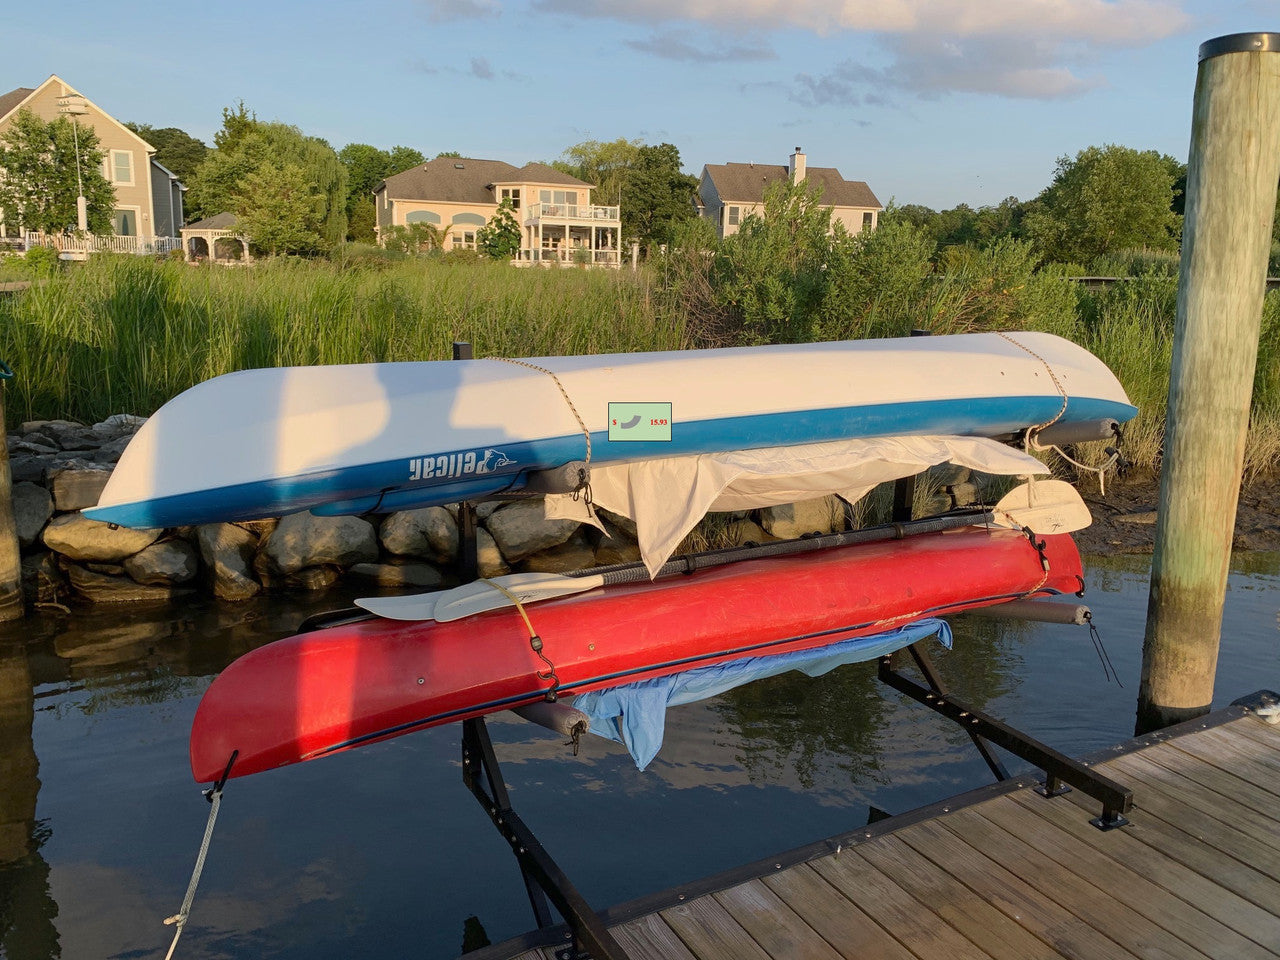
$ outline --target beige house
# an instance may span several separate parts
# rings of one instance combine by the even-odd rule
[[[378,243],[385,243],[388,228],[426,222],[442,233],[444,249],[475,249],[477,230],[489,221],[503,199],[510,199],[522,236],[518,260],[523,263],[562,262],[617,266],[620,262],[620,207],[592,205],[592,185],[540,163],[531,163],[519,168],[501,161],[464,158],[441,157],[387,178],[374,188]]]
[[[833,221],[840,221],[851,234],[874,229],[883,207],[865,182],[845,180],[836,168],[809,168],[804,154],[798,146],[786,166],[744,163],[708,164],[703,167],[698,190],[698,214],[715,222],[720,239],[736,233],[743,220],[751,213],[763,214],[765,192],[770,186],[784,180],[814,184],[821,187],[821,204],[832,209]]]
[[[154,159],[155,148],[54,74],[37,88],[19,88],[0,95],[0,135],[6,130],[21,109],[26,108],[45,121],[52,121],[62,115],[70,116],[81,128],[91,128],[97,135],[104,157],[102,171],[114,188],[113,234],[115,238],[135,238],[108,246],[113,249],[154,249],[156,238],[178,238],[183,219],[182,194],[186,189],[173,174]],[[0,223],[12,230],[15,226],[21,229],[12,212],[8,212],[9,222],[4,224],[5,211],[0,211]]]

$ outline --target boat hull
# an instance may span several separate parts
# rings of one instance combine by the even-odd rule
[[[611,587],[527,606],[526,610],[554,666],[561,693],[578,693],[750,657],[814,648],[891,629],[916,620],[1031,595],[1079,590],[1081,558],[1068,535],[1046,536],[1043,556],[1021,532],[972,528],[893,541],[750,561],[670,579]],[[219,779],[235,751],[230,776],[239,777],[542,699],[550,684],[518,610],[507,608],[448,623],[369,620],[305,633],[266,645],[233,662],[206,691],[193,722],[190,750],[193,777],[201,783]]]
[[[380,512],[484,497],[520,489],[530,474],[588,458],[595,464],[866,437],[920,434],[1004,436],[1045,422],[1128,421],[1136,412],[1113,374],[1086,350],[1049,334],[1019,333],[1008,338],[993,334],[533,359],[524,364],[493,359],[261,369],[220,376],[183,392],[150,417],[126,449],[90,517],[130,527],[160,527],[277,516],[328,504],[338,513]],[[610,403],[669,404],[664,439],[631,440],[623,425],[611,424]]]

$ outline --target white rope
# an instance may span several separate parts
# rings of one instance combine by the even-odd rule
[[[166,925],[176,925],[175,935],[164,960],[172,960],[178,942],[188,918],[211,842],[220,804],[222,791],[220,787],[216,787],[207,795],[211,805],[210,814],[190,882],[179,913],[164,919]]]

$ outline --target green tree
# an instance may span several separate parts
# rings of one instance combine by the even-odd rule
[[[693,200],[698,184],[698,178],[682,173],[679,150],[669,142],[654,146],[644,145],[639,147],[634,162],[622,184],[621,214],[624,234],[639,241],[648,249],[656,244],[670,244],[676,223],[695,217]]]
[[[239,188],[235,210],[238,220],[238,229],[246,235],[255,247],[272,255],[313,252],[317,249],[322,217],[324,213],[324,199],[306,169],[299,163],[286,162],[282,164],[263,163],[246,175]]]
[[[624,182],[636,162],[643,143],[639,140],[620,139],[607,142],[590,140],[571,146],[564,151],[562,159],[550,164],[555,168],[594,185],[593,197],[598,204],[618,204]]]
[[[348,170],[333,149],[322,139],[305,135],[296,127],[281,123],[258,122],[240,102],[237,110],[223,109],[224,127],[214,138],[219,147],[210,153],[197,169],[187,197],[195,217],[243,209],[250,176],[268,166],[280,168],[291,164],[301,167],[319,199],[318,215],[314,221],[315,241],[308,249],[326,249],[343,240],[347,234]]]
[[[514,214],[511,198],[503,198],[496,212],[485,225],[478,230],[476,236],[477,249],[486,257],[497,260],[509,260],[515,257],[520,247],[522,232]]]
[[[1116,145],[1086,148],[1073,158],[1060,157],[1053,182],[1029,205],[1022,227],[1047,260],[1086,264],[1096,256],[1131,247],[1177,249],[1182,219],[1174,212],[1175,186],[1182,165],[1172,158],[1153,151],[1140,151]]]
[[[373,241],[373,206],[371,196],[373,189],[384,179],[424,162],[423,154],[415,149],[397,145],[388,151],[363,143],[346,144],[337,154],[347,172],[347,189],[346,210],[349,221],[347,239]]]
[[[30,229],[51,233],[75,229],[78,223],[77,206],[78,195],[77,166],[87,204],[88,226],[92,233],[110,234],[115,190],[102,173],[103,153],[99,148],[99,139],[91,126],[77,125],[64,116],[47,123],[27,108],[18,112],[9,128],[0,139],[0,210],[6,211],[6,221]]]
[[[196,169],[209,152],[209,147],[202,141],[175,127],[155,128],[148,124],[125,123],[125,125],[156,149],[155,160],[174,173],[185,184],[189,184]]]

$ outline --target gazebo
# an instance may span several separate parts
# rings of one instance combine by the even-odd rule
[[[249,240],[236,230],[237,218],[234,213],[224,212],[197,221],[181,229],[185,259],[190,262],[205,259],[214,262],[250,262]]]

